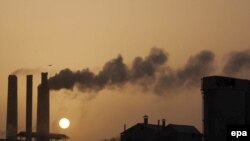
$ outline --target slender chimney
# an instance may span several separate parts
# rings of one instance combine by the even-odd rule
[[[17,131],[17,98],[17,77],[14,75],[9,75],[8,80],[8,90],[7,107],[7,115],[6,138],[9,139],[16,139]]]
[[[166,119],[162,119],[162,126],[165,127],[166,125]]]
[[[160,120],[158,120],[158,124],[156,125],[160,126]]]
[[[41,75],[42,79],[41,83],[38,87],[38,97],[37,114],[37,131],[38,135],[45,136],[47,136],[49,133],[49,120],[50,114],[49,105],[50,101],[49,100],[49,90],[48,81],[47,79],[48,73],[42,73]],[[49,139],[47,137],[46,139],[42,138],[41,139],[37,139],[37,141],[49,141]]]
[[[144,118],[144,124],[147,125],[148,123],[148,116],[146,115],[142,117]]]
[[[27,139],[25,140],[30,141],[31,141],[32,125],[32,98],[33,82],[33,76],[31,75],[27,75],[26,78],[26,131],[28,135]]]

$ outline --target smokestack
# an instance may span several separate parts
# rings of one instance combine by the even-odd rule
[[[166,119],[162,119],[162,126],[165,127],[166,125]]]
[[[7,107],[7,119],[6,134],[6,138],[9,139],[16,139],[17,131],[17,98],[17,77],[14,75],[9,75],[8,80],[8,90]]]
[[[45,136],[49,134],[49,116],[50,118],[49,105],[50,102],[49,97],[49,93],[48,78],[47,80],[48,73],[42,73],[41,76],[41,83],[38,87],[38,97],[37,114],[37,131],[38,135],[40,135]],[[47,138],[45,139],[37,139],[37,141],[49,141],[49,139]]]
[[[26,83],[27,81],[26,86],[26,131],[28,135],[27,139],[25,140],[30,141],[31,141],[32,125],[32,97],[33,83],[33,79],[32,81],[33,76],[31,75],[27,75],[26,78]]]
[[[144,124],[147,125],[148,123],[148,116],[146,115],[142,117],[144,118]]]
[[[157,125],[160,126],[160,120],[158,120]]]

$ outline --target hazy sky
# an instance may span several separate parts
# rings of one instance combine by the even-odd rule
[[[34,73],[35,88],[40,80],[40,71],[48,71],[50,76],[64,68],[69,68],[73,70],[80,70],[86,67],[95,72],[100,71],[106,62],[120,54],[123,56],[123,60],[127,65],[132,64],[133,59],[137,56],[146,57],[151,48],[156,46],[165,50],[169,55],[168,65],[175,69],[179,68],[185,65],[189,57],[197,54],[202,50],[211,50],[215,55],[215,62],[216,66],[224,65],[226,59],[231,51],[240,51],[250,48],[250,0],[244,0],[128,0],[50,0],[46,1],[28,0],[23,1],[17,0],[0,0],[0,7],[0,114],[0,125],[1,137],[5,130],[6,110],[7,78],[9,74],[18,69],[29,69],[24,73],[19,74],[19,123],[19,130],[25,130],[24,122],[25,84],[25,73]],[[202,118],[201,109],[201,96],[199,87],[193,88],[190,93],[183,90],[174,90],[173,94],[158,96],[127,83],[123,88],[105,89],[96,94],[90,94],[81,92],[76,89],[72,90],[53,91],[51,97],[51,131],[68,134],[73,140],[79,139],[93,141],[118,135],[123,129],[123,124],[127,123],[129,127],[136,123],[142,121],[143,114],[150,114],[149,122],[156,123],[157,119],[166,118],[168,123],[193,124],[201,131],[201,122]],[[65,115],[72,121],[72,126],[66,130],[60,130],[57,124],[57,120]],[[190,115],[191,111],[197,111]],[[54,65],[49,67],[49,63]]]

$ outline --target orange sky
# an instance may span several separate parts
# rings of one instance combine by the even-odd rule
[[[51,75],[63,68],[69,67],[73,70],[88,68],[94,71],[98,71],[103,67],[104,63],[120,54],[124,57],[124,62],[130,64],[135,56],[146,56],[151,48],[155,46],[165,49],[170,55],[169,63],[174,69],[182,66],[190,56],[195,54],[204,49],[208,49],[216,53],[216,65],[222,65],[225,56],[232,51],[250,48],[250,16],[249,0],[211,0],[207,1],[197,0],[119,0],[55,0],[37,1],[31,0],[19,1],[0,0],[0,66],[1,70],[0,77],[0,127],[1,135],[5,129],[5,123],[7,84],[7,75],[18,69],[23,68],[34,69],[36,86],[40,80],[37,70],[48,71]],[[122,131],[124,121],[130,126],[142,120],[142,115],[148,113],[152,122],[156,122],[160,118],[166,118],[168,122],[194,124],[201,130],[201,98],[199,89],[192,90],[190,96],[197,101],[194,105],[186,100],[187,96],[183,93],[173,97],[160,97],[150,94],[145,94],[136,88],[129,85],[124,90],[103,90],[94,98],[90,98],[88,94],[82,94],[76,90],[72,92],[66,91],[53,92],[51,110],[54,111],[51,118],[55,123],[51,123],[52,130],[68,134],[73,139],[80,139],[94,141],[118,135]],[[57,130],[57,118],[65,115],[70,117],[73,123],[69,130]],[[20,110],[24,111],[25,78],[20,75],[19,84]],[[24,114],[20,114],[19,120],[21,124],[19,129],[24,130],[23,118]],[[187,119],[186,112],[194,109],[198,111]],[[107,130],[107,123],[110,123],[112,128]],[[47,66],[53,64],[52,68]]]

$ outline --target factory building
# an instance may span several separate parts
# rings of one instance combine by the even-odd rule
[[[250,81],[248,80],[231,78],[227,77],[217,76],[212,76],[208,77],[203,77],[202,82],[203,104],[203,123],[204,141],[226,141],[226,129],[228,125],[250,124]]]
[[[9,75],[8,80],[8,86],[7,107],[7,111],[6,134],[6,139],[0,139],[0,141],[18,141],[22,140],[31,141],[33,140],[40,141],[63,140],[64,141],[70,138],[64,134],[60,134],[50,133],[49,127],[50,111],[50,107],[49,102],[50,104],[49,95],[49,86],[47,78],[48,74],[46,73],[42,73],[41,76],[41,83],[38,87],[37,120],[37,131],[35,132],[32,131],[32,102],[33,92],[32,94],[33,88],[33,76],[31,75],[27,75],[26,80],[26,131],[21,131],[23,132],[18,133],[18,125],[17,121],[18,117],[17,90],[17,76],[13,75]]]
[[[124,128],[124,130],[121,134],[121,141],[200,141],[202,140],[202,136],[200,132],[193,126],[186,125],[182,125],[170,124],[166,125],[166,123],[165,119],[162,120],[162,124],[160,126],[160,122],[158,120],[158,124],[149,124],[148,121],[148,116],[144,116],[144,122],[142,123],[138,123],[128,129]]]

